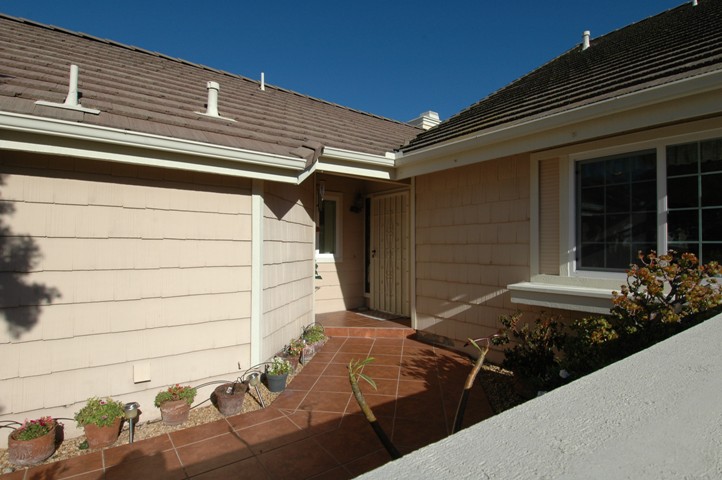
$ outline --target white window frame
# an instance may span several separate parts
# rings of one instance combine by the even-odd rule
[[[568,190],[564,196],[570,201],[559,207],[567,210],[566,215],[568,222],[569,228],[565,236],[567,242],[565,250],[568,255],[567,262],[570,277],[579,277],[622,280],[626,278],[626,272],[585,270],[577,268],[577,243],[576,232],[578,219],[576,214],[577,190],[575,170],[578,162],[647,150],[656,150],[657,194],[657,241],[656,252],[666,252],[666,152],[667,142],[660,140],[638,144],[618,146],[569,155],[567,167],[567,181],[565,185]]]
[[[559,218],[567,218],[569,228],[565,235],[566,245],[561,247],[569,254],[566,261],[569,266],[569,276],[576,277],[625,279],[626,272],[603,272],[577,269],[576,260],[576,210],[573,206],[576,201],[575,168],[577,162],[603,157],[652,149],[656,149],[657,176],[657,252],[664,252],[668,251],[667,226],[667,201],[666,190],[667,186],[666,157],[667,146],[714,139],[722,136],[722,129],[709,132],[705,132],[660,138],[652,141],[621,145],[602,149],[591,150],[568,155],[568,159],[565,171],[567,180],[561,187],[567,190],[561,194],[568,200],[560,205],[563,214],[565,209],[567,214]]]
[[[608,140],[601,140],[532,154],[531,178],[530,263],[531,281],[508,285],[512,295],[512,302],[547,307],[598,313],[608,313],[611,303],[611,292],[618,289],[626,280],[626,272],[576,270],[576,207],[575,163],[580,161],[650,149],[655,149],[657,153],[657,252],[667,252],[666,146],[722,137],[722,127],[710,126],[701,121],[681,126],[670,126],[655,130],[624,135]],[[560,226],[559,263],[559,275],[540,274],[539,255],[539,165],[542,160],[559,159],[559,212]]]
[[[316,237],[316,261],[319,263],[333,263],[342,261],[343,257],[342,253],[343,239],[343,194],[339,192],[325,192],[323,200],[336,202],[336,218],[335,253],[320,253],[318,249],[320,233],[317,230]],[[316,211],[316,224],[320,225],[320,212]]]

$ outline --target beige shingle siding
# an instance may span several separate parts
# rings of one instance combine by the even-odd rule
[[[300,187],[285,185],[272,185],[264,194],[265,203],[263,231],[264,235],[263,310],[263,318],[261,326],[262,346],[261,358],[266,359],[275,354],[293,338],[300,335],[304,326],[313,323],[313,285],[315,228],[312,215],[313,195],[312,182],[307,182]]]
[[[143,168],[127,168],[67,159],[6,152],[0,162],[1,177],[0,194],[5,210],[0,217],[5,245],[23,238],[31,247],[32,261],[26,262],[19,256],[0,273],[6,294],[0,312],[6,318],[0,336],[3,359],[0,369],[3,414],[69,406],[92,395],[153,395],[158,386],[199,380],[236,371],[237,362],[250,363],[250,181]],[[150,362],[151,382],[134,384],[133,365],[137,362]],[[15,334],[5,328],[17,318],[30,319],[28,329],[18,328]]]
[[[463,342],[468,337],[477,337],[494,333],[498,327],[497,317],[516,307],[510,304],[506,284],[529,280],[529,188],[530,162],[528,154],[496,160],[418,177],[416,182],[417,266],[417,302],[418,328]]]

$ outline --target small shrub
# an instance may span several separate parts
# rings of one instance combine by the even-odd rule
[[[716,262],[711,262],[706,265],[699,265],[696,256],[690,253],[679,254],[671,249],[666,255],[657,256],[654,250],[645,256],[640,250],[639,257],[642,265],[632,265],[627,274],[627,284],[621,286],[621,292],[613,292],[613,307],[611,312],[621,328],[630,334],[652,323],[675,323],[691,315],[708,310],[722,303],[722,293],[715,277],[721,274],[722,270]]]
[[[56,422],[51,416],[47,416],[34,420],[25,420],[21,427],[20,427],[13,432],[13,437],[18,440],[25,441],[32,440],[43,436],[49,433],[56,423]]]
[[[532,387],[538,390],[551,390],[561,383],[563,379],[559,376],[561,363],[559,353],[564,343],[566,336],[563,325],[556,316],[543,314],[534,321],[533,325],[526,323],[520,327],[521,311],[511,315],[502,315],[499,319],[503,326],[498,335],[492,339],[492,343],[499,345],[509,344],[513,337],[515,345],[510,348],[506,348],[503,366],[511,370],[522,379],[531,383]]]
[[[299,357],[303,351],[304,347],[306,346],[306,342],[302,338],[298,338],[291,341],[290,344],[285,346],[283,350],[283,355],[290,357]]]
[[[722,294],[716,278],[722,271],[716,261],[700,266],[694,254],[670,251],[665,255],[657,256],[656,252],[652,251],[647,255],[639,252],[640,264],[631,266],[627,273],[626,285],[621,286],[620,292],[613,292],[613,306],[610,317],[591,317],[573,322],[563,349],[565,355],[564,366],[575,377],[584,375],[640,351],[681,331],[701,321],[722,304]]]
[[[306,327],[305,327],[302,335],[302,339],[308,344],[311,344],[324,341],[328,338],[325,334],[324,327],[319,324],[312,324]]]
[[[74,418],[80,427],[91,424],[99,426],[111,426],[117,418],[124,417],[123,404],[119,401],[115,401],[108,397],[102,399],[97,397],[93,397],[88,399],[85,406],[75,414]]]
[[[160,391],[155,397],[154,404],[156,407],[160,407],[164,403],[170,401],[185,400],[190,405],[192,404],[197,393],[196,389],[190,386],[180,386],[178,383],[169,387],[165,390]]]
[[[562,349],[564,353],[564,358],[562,362],[563,367],[575,378],[585,375],[605,366],[612,362],[614,357],[613,351],[613,342],[619,338],[619,334],[607,318],[602,316],[593,316],[573,321],[570,327],[570,332],[566,337]]]
[[[291,363],[287,360],[277,356],[274,356],[270,364],[267,368],[267,374],[272,375],[279,375],[288,374],[293,371],[293,367]]]

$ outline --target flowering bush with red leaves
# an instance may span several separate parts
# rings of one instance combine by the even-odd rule
[[[18,440],[26,441],[41,437],[49,433],[56,424],[56,420],[49,416],[45,416],[35,420],[28,420],[26,419],[22,426],[15,430],[13,434],[13,437]]]
[[[160,392],[156,395],[154,403],[156,407],[160,407],[160,405],[168,401],[185,400],[190,405],[191,405],[197,393],[196,389],[190,386],[182,386],[178,384],[175,384]]]
[[[666,323],[679,322],[688,316],[716,307],[722,303],[722,294],[716,278],[722,273],[722,269],[715,261],[701,266],[695,255],[690,253],[678,254],[671,249],[667,254],[658,256],[654,250],[647,255],[638,252],[642,265],[633,265],[627,273],[627,284],[621,286],[621,292],[613,292],[613,306],[611,313],[621,327],[632,333],[650,322],[659,322]]]

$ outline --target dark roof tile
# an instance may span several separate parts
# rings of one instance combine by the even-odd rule
[[[0,79],[0,110],[63,119],[128,130],[288,156],[308,157],[308,145],[321,145],[380,155],[399,147],[421,131],[409,125],[351,109],[269,85],[262,92],[257,82],[244,77],[107,40],[0,14],[0,64],[4,66]],[[79,90],[82,94],[80,102],[84,107],[102,110],[100,115],[86,115],[75,112],[33,105],[36,100],[63,103],[67,94],[70,63],[79,65]],[[208,80],[220,83],[219,114],[237,121],[210,118],[196,113],[205,111]]]
[[[409,152],[474,133],[534,119],[595,103],[680,79],[722,69],[722,0],[701,0],[696,7],[688,3],[592,40],[590,48],[583,50],[578,46],[496,92],[430,130],[422,133],[401,150]]]

